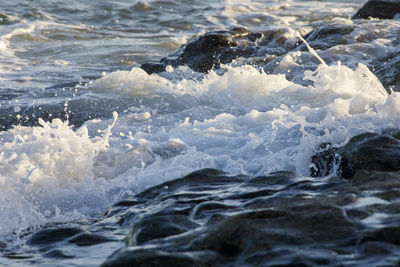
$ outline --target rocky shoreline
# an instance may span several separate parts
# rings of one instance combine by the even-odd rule
[[[388,129],[379,133],[364,133],[353,137],[345,144],[341,146],[325,143],[319,144],[310,160],[311,177],[306,177],[290,172],[277,172],[264,176],[253,177],[244,175],[234,176],[215,169],[203,169],[132,195],[108,208],[100,218],[77,221],[65,224],[49,224],[38,230],[28,229],[26,234],[29,238],[18,251],[9,251],[4,243],[0,243],[0,252],[13,263],[28,263],[44,266],[52,266],[56,263],[67,265],[85,265],[82,255],[90,255],[93,247],[98,248],[106,247],[106,254],[97,259],[102,267],[119,266],[343,266],[398,266],[400,262],[400,133],[400,129]],[[240,57],[269,73],[277,72],[275,61],[291,51],[307,51],[304,45],[286,38],[282,29],[272,29],[262,32],[252,32],[242,27],[226,31],[212,32],[196,37],[173,53],[157,63],[146,63],[141,66],[148,73],[160,73],[168,66],[176,67],[186,65],[196,71],[206,73]],[[398,18],[399,1],[383,1],[371,0],[353,16],[354,24],[327,23],[306,34],[304,38],[315,48],[323,51],[342,44],[349,44],[350,36],[370,17],[385,19]],[[385,57],[376,57],[369,60],[369,66],[383,82],[387,91],[400,91],[399,49]],[[94,111],[77,122],[77,126],[96,115]],[[397,48],[400,44],[399,38],[394,38],[392,45]],[[12,127],[14,122],[9,122],[7,127]],[[357,41],[362,43],[362,35]],[[373,41],[366,38],[365,43]]]

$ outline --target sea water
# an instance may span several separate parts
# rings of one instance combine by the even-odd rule
[[[338,45],[326,50],[293,51],[275,59],[273,71],[244,63],[240,59],[204,74],[196,72],[185,66],[167,67],[165,72],[150,75],[138,67],[143,63],[158,61],[195,36],[213,30],[225,30],[239,25],[254,31],[275,27],[282,29],[288,43],[302,43],[298,36],[324,23],[355,25],[350,18],[365,1],[235,1],[188,1],[180,0],[158,1],[58,1],[2,1],[0,5],[0,114],[3,123],[17,121],[0,133],[0,235],[10,248],[19,246],[24,240],[24,231],[52,222],[65,222],[98,216],[104,209],[128,195],[202,168],[216,168],[232,174],[263,175],[276,171],[292,171],[306,177],[310,175],[310,159],[319,144],[327,141],[339,147],[356,134],[400,127],[400,94],[385,87],[368,66],[372,57],[384,58],[398,49],[390,44],[395,38],[400,21],[368,21],[357,23],[348,45]],[[80,125],[72,125],[70,117],[88,113]],[[57,103],[61,106],[62,118],[46,107]],[[23,112],[28,107],[36,107],[32,113]],[[364,38],[370,38],[371,42],[355,42]],[[380,36],[372,39],[371,32]]]

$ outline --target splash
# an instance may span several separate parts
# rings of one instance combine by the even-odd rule
[[[13,230],[17,232],[29,226],[39,225],[52,220],[81,217],[86,213],[82,211],[83,205],[91,205],[95,203],[82,203],[83,197],[79,194],[87,194],[86,201],[90,198],[90,193],[95,187],[98,182],[92,171],[93,160],[98,153],[107,150],[112,129],[117,119],[118,114],[114,113],[114,121],[104,132],[103,136],[90,137],[86,127],[82,127],[75,132],[67,122],[63,122],[59,119],[55,119],[51,122],[46,122],[39,118],[39,127],[28,127],[18,126],[0,136],[2,151],[0,155],[0,200],[2,204],[1,209],[4,219],[0,225],[0,234],[9,233]]]
[[[309,163],[315,147],[324,141],[340,145],[356,134],[368,131],[379,131],[385,128],[395,127],[400,124],[399,95],[395,92],[388,94],[374,74],[363,63],[352,69],[338,62],[332,65],[320,64],[316,69],[303,72],[300,78],[309,82],[307,86],[291,81],[283,74],[269,74],[250,65],[235,66],[222,66],[223,69],[205,74],[196,73],[186,67],[168,68],[167,72],[149,75],[140,69],[113,72],[89,84],[85,89],[105,92],[110,91],[120,96],[129,95],[144,99],[142,106],[129,108],[125,114],[114,114],[114,122],[98,120],[87,121],[84,126],[75,131],[66,123],[56,119],[51,123],[40,121],[41,127],[18,127],[2,134],[2,142],[4,149],[1,154],[0,174],[2,186],[1,203],[6,203],[2,208],[2,212],[8,220],[1,224],[2,232],[15,231],[15,225],[20,229],[56,220],[65,221],[98,214],[107,206],[127,192],[134,193],[148,187],[202,168],[217,168],[234,174],[263,175],[276,171],[294,171],[305,176],[309,175]],[[297,60],[301,53],[291,54],[292,63],[300,64]],[[170,107],[167,111],[159,109],[160,102]]]
[[[379,131],[384,128],[396,126],[399,121],[400,113],[394,109],[392,113],[388,111],[398,103],[398,93],[388,94],[376,76],[362,63],[352,69],[338,62],[330,66],[321,63],[315,70],[304,71],[302,79],[309,81],[310,85],[306,86],[289,81],[284,74],[268,74],[257,68],[247,65],[237,67],[223,66],[224,72],[213,71],[205,75],[200,79],[187,79],[179,77],[194,76],[188,67],[180,67],[164,73],[148,75],[138,68],[118,72],[118,89],[122,86],[124,91],[114,89],[115,74],[110,74],[92,84],[91,90],[112,90],[119,93],[135,95],[138,90],[147,91],[146,95],[174,95],[172,105],[191,105],[190,111],[177,113],[172,119],[169,115],[152,116],[142,122],[152,129],[150,133],[128,125],[133,123],[128,119],[123,120],[125,125],[122,129],[133,132],[132,140],[141,140],[152,148],[162,140],[177,138],[197,152],[195,160],[208,162],[206,166],[218,168],[234,173],[244,173],[252,175],[263,175],[273,171],[286,170],[295,171],[304,175],[309,175],[309,160],[315,147],[322,142],[330,142],[340,145],[352,136],[367,131]],[[164,162],[164,167],[170,171],[181,166],[175,162],[171,163]],[[150,165],[143,172],[151,176]],[[296,53],[292,60],[296,62]],[[152,85],[158,82],[156,87],[146,85]],[[183,168],[189,172],[193,169]]]

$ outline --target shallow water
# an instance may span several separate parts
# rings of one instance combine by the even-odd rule
[[[74,222],[90,225],[108,207],[147,188],[203,168],[215,168],[231,174],[249,177],[263,176],[278,171],[295,172],[298,178],[310,176],[310,159],[318,145],[326,141],[340,147],[356,134],[400,127],[400,92],[390,59],[399,51],[399,20],[367,20],[353,21],[349,19],[365,1],[191,1],[120,1],[110,3],[73,1],[1,2],[0,19],[0,149],[0,209],[3,219],[0,223],[0,251],[12,253],[20,249],[33,231],[44,225]],[[258,45],[257,55],[250,58],[240,58],[206,74],[196,72],[185,66],[167,68],[165,72],[150,75],[138,67],[144,62],[157,62],[197,35],[214,30],[226,30],[239,26],[254,31],[270,31],[273,41]],[[127,229],[118,229],[112,234],[116,241],[90,248],[80,256],[77,248],[72,245],[66,249],[76,256],[76,265],[99,264],[121,244]],[[311,37],[307,40],[326,64],[322,62],[304,46],[298,36],[322,28],[333,29],[333,35],[320,33],[318,38]],[[376,212],[362,222],[373,227],[379,227],[388,214]],[[361,200],[354,205],[381,201],[361,193]],[[26,258],[37,264],[43,264],[40,253]],[[3,264],[23,264],[9,257],[0,259]],[[91,225],[90,231],[105,232],[99,225]],[[30,255],[28,250],[16,255]]]

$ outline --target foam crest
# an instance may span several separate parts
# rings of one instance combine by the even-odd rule
[[[71,180],[79,181],[89,173],[91,161],[97,152],[105,149],[103,142],[93,142],[89,137],[85,126],[75,132],[68,126],[68,122],[63,122],[58,119],[54,119],[51,124],[39,119],[40,127],[29,128],[19,126],[12,130],[14,137],[13,141],[2,145],[3,149],[2,156],[2,164],[0,167],[0,173],[4,176],[23,177],[28,182],[34,184],[48,183],[63,187],[70,183]]]
[[[206,75],[201,79],[174,79],[182,76],[181,71],[191,72],[189,68],[181,67],[176,70],[176,75],[163,73],[159,75],[155,74],[150,75],[138,68],[134,68],[130,71],[119,71],[111,73],[91,84],[90,89],[101,90],[110,90],[121,93],[128,93],[134,95],[146,95],[150,97],[157,93],[171,94],[177,96],[187,95],[198,98],[203,97],[215,100],[224,106],[235,104],[239,107],[256,107],[260,105],[267,106],[271,108],[278,107],[282,104],[294,106],[294,104],[318,107],[330,105],[337,105],[340,100],[351,100],[343,102],[343,106],[349,105],[346,112],[350,114],[366,112],[370,108],[374,109],[376,104],[386,100],[388,94],[378,79],[365,65],[361,64],[354,70],[339,63],[332,65],[320,64],[315,71],[308,70],[304,72],[303,80],[310,80],[313,84],[307,87],[289,81],[284,74],[268,74],[254,67],[248,65],[237,67],[225,66],[225,73],[221,74],[213,71]]]
[[[354,70],[339,63],[332,65],[320,64],[316,70],[304,72],[303,79],[311,81],[311,85],[305,86],[289,81],[284,74],[274,75],[247,65],[238,67],[224,66],[224,73],[212,71],[199,79],[175,79],[183,69],[171,70],[167,73],[149,75],[136,69],[123,73],[129,77],[118,79],[118,87],[124,87],[123,93],[133,93],[143,89],[149,94],[154,91],[175,95],[177,103],[187,101],[195,105],[189,117],[184,113],[178,114],[171,120],[168,115],[146,121],[151,129],[151,134],[137,129],[133,126],[127,128],[136,133],[131,137],[145,141],[151,146],[169,138],[179,138],[186,145],[212,159],[207,166],[220,168],[230,172],[260,175],[273,171],[290,170],[309,176],[308,164],[315,146],[324,141],[341,144],[353,135],[368,131],[378,131],[386,127],[394,127],[399,120],[399,112],[389,113],[390,106],[395,106],[398,100],[398,93],[388,94],[375,76],[365,65],[361,64]],[[204,117],[202,113],[207,113],[205,103],[215,110],[214,115]],[[114,76],[110,74],[102,78],[102,82],[113,84]],[[197,155],[199,161],[204,160],[203,156]],[[168,168],[174,168],[170,161]],[[154,82],[159,82],[154,89]],[[136,80],[136,72],[140,74]],[[158,125],[164,120],[162,127]],[[109,88],[115,90],[112,84]],[[101,87],[107,89],[106,84]]]
[[[2,149],[0,156],[0,174],[2,213],[5,217],[0,226],[0,234],[8,233],[12,231],[18,231],[25,227],[37,225],[52,220],[69,219],[87,215],[85,205],[92,206],[99,203],[91,203],[90,198],[97,195],[95,186],[100,182],[92,173],[93,160],[98,153],[107,149],[112,124],[107,128],[102,136],[90,137],[85,126],[75,131],[66,123],[57,118],[48,123],[39,118],[40,127],[28,127],[18,126],[8,132],[2,133],[0,137]],[[114,124],[118,116],[114,114]],[[105,205],[106,200],[102,200],[102,201]]]

